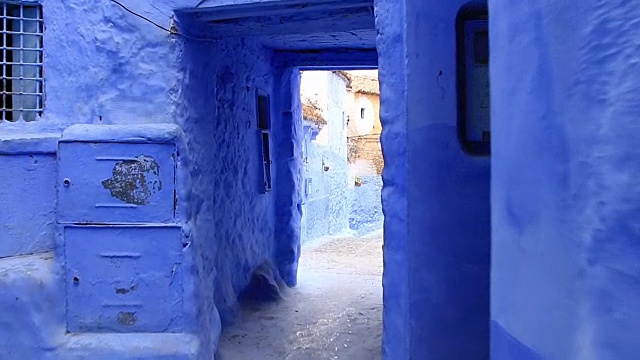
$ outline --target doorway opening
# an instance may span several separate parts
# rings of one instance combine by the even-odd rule
[[[204,168],[220,186],[211,186],[211,182],[198,183],[203,193],[211,192],[215,228],[196,225],[196,230],[207,229],[215,239],[207,249],[216,266],[212,302],[220,314],[222,330],[216,359],[266,359],[381,358],[382,306],[381,276],[382,262],[381,236],[370,254],[378,260],[371,282],[378,303],[370,309],[377,314],[376,335],[370,329],[363,332],[375,355],[347,354],[364,340],[349,337],[349,328],[363,316],[360,307],[338,302],[327,289],[348,299],[365,297],[349,287],[367,272],[347,275],[333,272],[332,277],[305,276],[306,261],[321,258],[334,262],[338,258],[329,242],[310,250],[311,239],[340,234],[351,229],[352,239],[367,232],[363,224],[373,227],[373,222],[350,219],[349,188],[361,190],[366,183],[357,173],[350,176],[347,136],[347,118],[372,123],[373,109],[362,101],[353,107],[353,115],[340,109],[337,128],[344,135],[339,148],[340,160],[330,154],[319,158],[318,176],[305,175],[303,152],[312,147],[311,130],[303,121],[303,104],[300,94],[302,72],[321,70],[333,76],[351,70],[377,68],[375,20],[371,1],[309,3],[297,1],[293,4],[280,2],[215,5],[185,11],[180,18],[182,24],[189,22],[192,38],[212,40],[189,43],[184,58],[192,76],[188,94],[203,114],[189,123],[200,125],[192,140],[213,144],[211,152],[202,153]],[[331,221],[321,214],[311,227],[312,201],[324,208],[325,214],[340,210],[340,220]],[[247,303],[245,295],[279,298],[281,288],[283,301]],[[346,268],[353,268],[353,259],[363,257],[347,249]],[[315,198],[310,197],[321,184],[326,191]],[[331,190],[334,181],[340,182],[341,193]],[[202,93],[212,95],[211,100],[203,99]],[[341,180],[332,175],[341,169]],[[328,275],[325,267],[315,273]],[[342,86],[346,91],[347,81],[340,78]],[[349,246],[359,244],[353,239]]]
[[[277,302],[245,305],[237,321],[222,333],[219,350],[220,358],[247,359],[380,359],[382,339],[382,246],[381,175],[383,164],[380,147],[379,92],[376,70],[340,70],[316,68],[296,68],[299,92],[291,94],[299,103],[296,119],[301,125],[299,174],[301,178],[300,256],[297,271],[297,285],[283,292],[282,298]]]
[[[382,172],[384,165],[380,143],[381,126],[379,114],[380,98],[377,70],[363,70],[337,71],[317,70],[302,72],[300,91],[304,134],[302,144],[303,177],[301,243],[306,243],[311,240],[346,232],[358,237],[382,230],[383,218],[381,202]]]
[[[381,197],[383,161],[379,143],[381,127],[379,117],[379,89],[376,70],[331,71],[318,70],[301,72],[300,95],[304,133],[302,152],[303,162],[303,181],[301,235],[302,248],[298,272],[298,291],[303,297],[324,294],[324,298],[315,300],[323,308],[310,323],[311,346],[324,349],[325,354],[341,358],[380,358],[382,326],[382,223]],[[324,334],[333,333],[329,341],[323,340]],[[330,326],[319,325],[326,321],[332,321]]]

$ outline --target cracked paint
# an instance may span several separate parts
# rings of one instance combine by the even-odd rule
[[[124,311],[118,313],[118,322],[126,326],[134,326],[138,319],[135,313],[136,312],[128,312]]]
[[[124,160],[116,163],[112,171],[112,177],[101,182],[105,189],[109,190],[112,196],[126,203],[138,205],[147,205],[150,197],[162,190],[162,183],[159,176],[160,167],[153,157],[145,155],[141,155],[132,160]]]

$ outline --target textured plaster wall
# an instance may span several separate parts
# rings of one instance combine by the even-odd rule
[[[279,120],[273,124],[274,146],[274,166],[277,185],[274,189],[276,216],[274,242],[274,257],[280,274],[287,285],[292,286],[297,285],[297,270],[301,249],[301,226],[303,197],[301,184],[303,171],[302,152],[302,144],[304,138],[300,97],[300,72],[297,67],[284,64],[274,69],[275,89],[274,110]]]
[[[492,359],[634,359],[640,357],[640,347],[636,335],[640,330],[639,244],[640,185],[640,151],[638,147],[640,104],[639,100],[640,52],[640,8],[637,3],[621,1],[572,3],[535,1],[527,5],[495,0],[488,3],[490,8],[492,119],[492,206],[493,212],[492,279]]]
[[[64,285],[60,280],[60,272],[53,258],[53,253],[43,253],[37,255],[16,257],[0,258],[0,309],[2,313],[2,322],[0,322],[0,357],[8,359],[38,359],[51,358],[50,351],[54,350],[63,343],[64,329],[62,325],[64,321]]]
[[[66,126],[77,123],[129,124],[171,122],[173,109],[172,99],[181,75],[176,60],[180,45],[164,32],[135,17],[124,14],[122,9],[110,1],[69,1],[42,1],[45,23],[44,42],[45,108],[43,117],[32,123],[0,123],[0,170],[9,180],[0,195],[0,205],[6,209],[0,227],[0,312],[6,316],[0,327],[0,358],[66,359],[86,357],[86,351],[96,358],[117,358],[122,340],[113,342],[115,346],[103,352],[92,351],[101,340],[91,337],[83,339],[75,357],[71,354],[72,340],[66,335],[64,266],[63,237],[57,237],[55,225],[57,165],[55,151],[62,131]],[[140,357],[158,355],[157,341],[151,338],[131,341],[141,346]],[[197,348],[197,344],[184,343],[183,349]],[[182,358],[178,349],[172,358]],[[184,282],[185,292],[189,287],[189,280]]]
[[[488,158],[472,157],[463,152],[457,137],[457,108],[455,67],[456,61],[454,24],[456,16],[465,1],[453,1],[434,3],[408,3],[407,13],[413,15],[407,19],[407,79],[408,176],[408,250],[411,320],[411,351],[418,357],[430,356],[434,359],[473,358],[487,358],[489,354],[489,294],[491,230],[490,217],[490,164]]]
[[[382,129],[380,118],[380,96],[378,95],[359,93],[355,93],[349,92],[348,97],[348,109],[349,107],[348,116],[349,119],[348,124],[348,136],[371,134],[380,134]],[[366,133],[361,133],[357,125],[361,118],[361,106],[358,106],[364,101],[370,104],[373,110],[373,127]]]
[[[181,75],[176,63],[181,43],[154,26],[126,13],[112,1],[104,0],[80,1],[42,1],[45,23],[44,39],[45,109],[42,119],[29,123],[0,122],[0,152],[8,155],[22,154],[20,158],[5,157],[0,166],[6,167],[8,177],[16,179],[15,186],[33,186],[31,191],[14,189],[0,196],[2,202],[13,203],[15,194],[37,194],[39,201],[33,201],[34,207],[27,212],[14,207],[0,229],[0,254],[39,252],[53,250],[53,230],[55,169],[51,159],[55,152],[56,140],[65,126],[76,123],[124,124],[166,122],[172,121],[176,92]],[[26,223],[23,218],[30,212],[34,213],[29,230],[24,227]],[[19,245],[7,245],[10,236],[13,243],[26,242]],[[158,16],[161,21],[169,22],[168,16]],[[28,182],[19,181],[26,176],[30,178]],[[34,159],[27,159],[30,154]]]
[[[0,156],[0,172],[7,180],[5,184],[0,190],[0,204],[3,209],[0,221],[0,258],[25,254],[30,254],[49,251],[53,250],[55,237],[55,199],[57,168],[55,154],[14,154],[6,153]]]
[[[361,182],[361,186],[351,186],[349,192],[349,228],[355,231],[357,235],[362,235],[382,229],[384,216],[382,210],[381,193],[383,185],[382,177],[377,175],[365,175],[360,176]]]
[[[306,134],[305,141],[308,162],[305,166],[304,177],[312,179],[311,193],[306,197],[303,205],[302,232],[301,240],[304,242],[319,237],[338,233],[347,228],[348,210],[347,182],[346,125],[344,115],[346,99],[346,85],[343,79],[330,71],[312,71],[302,73],[301,80],[301,95],[318,99],[318,105],[322,108],[327,124],[322,127],[316,137],[312,139],[310,133]],[[324,171],[324,166],[328,166],[328,170]]]
[[[181,75],[175,61],[181,49],[180,42],[166,32],[128,13],[111,0],[65,0],[61,1],[42,1],[45,25],[44,38],[45,109],[42,120],[29,124],[3,124],[0,128],[39,132],[43,129],[60,130],[69,124],[80,123],[129,124],[172,121]],[[154,9],[155,19],[165,26],[169,25],[170,8],[166,5],[161,13]],[[134,1],[122,1],[138,11]]]
[[[178,115],[188,139],[187,143],[192,161],[191,175],[193,183],[193,224],[200,242],[201,262],[205,274],[209,274],[213,288],[204,291],[211,291],[224,321],[230,321],[237,304],[237,295],[247,285],[250,272],[262,262],[271,258],[274,232],[274,201],[271,193],[261,194],[262,162],[256,117],[256,91],[260,89],[273,95],[273,83],[270,64],[270,52],[247,40],[230,39],[213,43],[188,42],[182,59],[186,74]]]
[[[89,355],[113,360],[121,350],[149,358],[183,359],[196,357],[209,358],[216,346],[222,320],[230,321],[237,305],[236,297],[246,284],[253,268],[274,256],[274,195],[258,193],[261,165],[255,117],[255,93],[258,88],[273,93],[274,79],[270,65],[271,53],[253,42],[239,39],[224,41],[193,41],[181,36],[173,36],[128,13],[111,1],[66,1],[43,1],[45,20],[45,55],[46,101],[44,116],[34,123],[0,123],[0,169],[16,182],[0,194],[0,204],[26,204],[12,207],[0,224],[0,257],[28,253],[53,251],[56,242],[54,229],[56,169],[55,158],[57,139],[66,126],[77,123],[110,124],[139,124],[175,122],[183,129],[188,144],[180,153],[192,181],[189,196],[180,199],[179,207],[184,207],[189,250],[194,252],[198,279],[184,280],[185,292],[194,280],[197,286],[197,314],[200,338],[130,335],[130,347],[116,337],[84,336],[54,339],[52,334],[64,335],[64,285],[59,268],[64,262],[61,252],[50,253],[46,259],[9,257],[0,261],[2,297],[0,310],[2,314],[25,308],[37,315],[17,318],[0,327],[3,333],[29,334],[6,343],[5,336],[0,337],[0,358],[8,352],[20,358],[40,358],[36,354],[55,350],[54,358],[83,358]],[[167,27],[173,8],[196,6],[197,1],[156,1],[146,2],[122,1],[125,5]],[[193,26],[188,20],[177,23],[180,30]],[[36,290],[38,283],[46,284],[47,290]],[[167,351],[168,343],[177,350]],[[200,348],[199,355],[191,351]]]
[[[379,31],[376,45],[379,55],[378,65],[381,97],[380,102],[381,107],[380,114],[382,127],[381,142],[384,158],[387,163],[383,173],[384,186],[382,192],[382,204],[385,215],[384,230],[384,250],[383,299],[385,307],[383,314],[383,359],[410,359],[411,329],[410,325],[409,300],[410,293],[407,260],[408,221],[407,223],[407,129],[406,68],[399,64],[405,64],[407,55],[405,26],[406,16],[406,6],[404,0],[397,3],[383,0],[376,0],[375,4],[376,26]]]
[[[376,19],[379,30],[378,43],[381,95],[382,144],[385,158],[383,201],[385,216],[385,272],[383,281],[385,306],[384,353],[387,358],[427,358],[438,359],[487,358],[489,354],[489,281],[490,247],[489,160],[482,158],[471,158],[463,153],[457,138],[456,121],[456,91],[455,16],[464,2],[395,2],[377,1]]]

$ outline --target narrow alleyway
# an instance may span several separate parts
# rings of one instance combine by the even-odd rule
[[[299,279],[297,288],[288,290],[283,301],[259,309],[245,310],[236,323],[222,334],[219,355],[220,360],[324,360],[334,359],[357,360],[370,360],[381,359],[382,310],[382,234],[377,234],[361,238],[349,237],[316,240],[303,247],[299,273]]]

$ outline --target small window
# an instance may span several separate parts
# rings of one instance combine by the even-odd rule
[[[361,119],[365,119],[365,110],[366,110],[365,108],[361,108],[360,111],[360,115]]]
[[[478,65],[485,65],[489,64],[489,46],[488,31],[479,31],[474,34],[473,48],[474,58],[474,62]]]
[[[271,163],[272,163],[270,149],[270,99],[269,95],[261,91],[258,91],[256,104],[257,112],[256,116],[257,120],[258,130],[260,137],[262,160],[263,183],[262,190],[265,193],[271,191],[272,186]]]
[[[257,100],[257,110],[258,114],[257,118],[258,122],[258,128],[262,130],[269,130],[270,126],[270,100],[268,95],[263,93],[259,93]]]
[[[271,167],[270,144],[269,133],[264,131],[262,133],[262,148],[263,152],[264,186],[264,191],[266,192],[270,191],[272,187],[271,171]]]
[[[457,87],[458,107],[457,116],[458,136],[463,149],[467,154],[477,156],[489,156],[491,148],[490,89],[489,67],[490,57],[488,14],[486,6],[475,4],[466,5],[460,10],[456,19],[457,47]]]
[[[2,15],[0,21],[0,41],[2,52],[2,94],[0,101],[2,112],[0,121],[33,121],[42,114],[43,104],[43,80],[42,71],[43,49],[43,29],[42,10],[39,4],[19,2],[3,2],[0,4]]]

